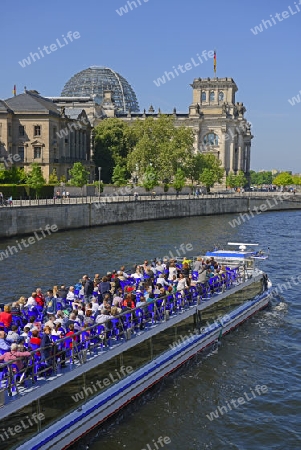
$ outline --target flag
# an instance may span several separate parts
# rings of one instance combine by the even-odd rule
[[[214,49],[214,72],[216,75],[216,52]]]
[[[16,85],[14,85],[13,91],[13,95],[16,96]]]

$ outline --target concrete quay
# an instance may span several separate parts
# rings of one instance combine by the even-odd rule
[[[141,196],[137,201],[133,196],[115,197],[100,197],[74,198],[62,200],[56,200],[22,201],[20,205],[16,200],[12,206],[0,207],[0,238],[4,238],[32,234],[48,225],[56,225],[59,231],[108,225],[150,220],[168,219],[193,216],[202,216],[226,214],[235,214],[231,220],[233,228],[255,216],[265,212],[272,211],[301,209],[301,194],[275,193],[261,192],[263,193],[227,194],[217,194],[201,196],[197,198],[187,195],[172,196],[166,195],[153,197],[149,196]]]

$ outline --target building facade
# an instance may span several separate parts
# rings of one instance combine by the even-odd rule
[[[192,129],[195,137],[194,144],[195,152],[207,153],[209,152],[215,155],[220,161],[225,170],[225,176],[232,172],[236,174],[239,171],[243,171],[248,179],[250,171],[251,141],[253,137],[251,133],[251,125],[245,117],[246,109],[242,103],[236,102],[235,95],[238,89],[236,84],[232,78],[207,78],[205,79],[199,78],[194,80],[192,84],[193,96],[192,104],[190,105],[188,113],[177,113],[175,108],[172,113],[167,113],[175,118],[175,125],[188,127]],[[121,114],[116,112],[115,116],[120,118],[125,121],[130,122],[148,117],[158,118],[161,113],[160,108],[156,114],[152,105],[147,112]]]
[[[63,176],[67,181],[70,177],[69,170],[75,162],[81,162],[90,173],[90,181],[94,181],[94,165],[92,161],[91,142],[91,125],[83,108],[70,109],[67,114],[64,108],[59,109],[52,101],[41,96],[35,91],[25,91],[24,93],[0,102],[0,159],[9,168],[7,161],[13,160],[13,164],[19,167],[23,167],[27,173],[32,163],[36,163],[41,167],[44,178],[48,181],[51,173],[55,170],[59,179]],[[18,154],[18,158],[13,157]]]

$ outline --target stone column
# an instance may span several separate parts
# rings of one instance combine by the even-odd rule
[[[229,168],[231,172],[234,172],[234,168],[235,160],[234,155],[235,157],[234,153],[235,149],[234,148],[234,142],[231,142],[230,145],[230,161]]]
[[[225,168],[226,162],[226,143],[225,136],[226,132],[224,131],[222,131],[222,142],[220,146],[220,159],[222,163],[222,167]]]
[[[251,145],[250,142],[247,146],[247,151],[246,166],[246,172],[249,173],[250,171],[250,155]]]
[[[238,171],[243,170],[243,162],[242,164],[243,158],[242,151],[242,147],[240,144],[238,147],[238,160],[237,169]]]

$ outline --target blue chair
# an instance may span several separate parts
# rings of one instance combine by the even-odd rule
[[[143,308],[137,308],[135,312],[137,320],[135,324],[135,328],[136,327],[141,330],[142,329],[143,329],[145,321],[146,321],[146,314],[145,307]]]
[[[148,311],[148,317],[151,318],[151,322],[154,323],[155,323],[156,320],[155,315],[155,310],[154,303],[151,303],[147,305]]]
[[[129,285],[128,281],[126,280],[120,280],[120,285],[123,292],[125,288],[125,287]]]
[[[90,333],[86,331],[82,331],[80,335],[80,349],[87,350],[89,349],[90,343],[90,337],[91,337]]]
[[[120,321],[117,317],[116,319],[112,319],[110,320],[112,327],[110,331],[109,332],[109,336],[112,337],[116,337],[117,342],[120,338]]]
[[[179,291],[178,290],[175,294],[176,303],[176,307],[179,311],[180,310],[183,308],[184,304],[184,299],[182,293]]]
[[[198,278],[198,271],[192,271],[192,280],[196,281]]]
[[[192,302],[196,302],[198,298],[198,294],[197,289],[195,286],[190,286],[189,290],[191,295],[191,298]]]
[[[123,324],[123,328],[126,330],[131,329],[133,328],[132,313],[127,313],[122,316]]]

